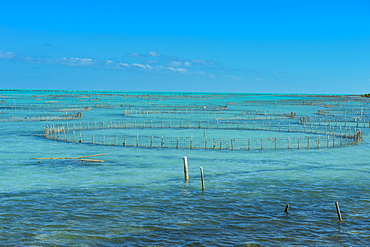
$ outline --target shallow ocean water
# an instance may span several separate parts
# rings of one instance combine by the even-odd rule
[[[66,121],[40,122],[0,122],[0,245],[5,246],[277,246],[301,245],[338,246],[365,246],[370,240],[370,225],[369,212],[370,204],[368,179],[370,171],[370,159],[369,128],[363,128],[363,141],[356,145],[337,148],[269,150],[206,150],[143,148],[72,143],[46,139],[42,136],[44,125],[62,123]],[[107,109],[93,108],[83,113],[83,119],[68,120],[70,124],[84,122],[124,120],[123,111],[119,108]],[[226,95],[213,100],[182,99],[181,103],[216,105],[243,101],[243,97]],[[83,163],[78,160],[34,160],[43,157],[74,157],[103,153],[108,154],[100,157],[104,162]],[[320,106],[292,106],[282,105],[281,112],[296,112],[298,116],[314,114]],[[194,130],[158,130],[158,135],[202,135],[204,131]],[[184,183],[182,158],[188,156],[190,180]],[[207,131],[209,135],[239,135],[238,131],[222,130],[217,132]],[[279,100],[285,97],[273,95],[256,95],[257,100]],[[261,105],[244,107],[249,109],[278,110],[278,106]],[[202,193],[199,170],[200,165],[204,168],[206,190]],[[334,201],[339,201],[343,222],[338,222]],[[261,131],[248,131],[248,135],[261,136]],[[284,207],[289,202],[289,214],[284,213]],[[143,132],[150,130],[130,130],[130,133]],[[162,102],[169,105],[173,102],[169,99]],[[20,115],[30,113],[25,109]],[[296,124],[297,120],[292,118],[291,123]],[[31,95],[36,92],[22,92]],[[12,92],[3,92],[6,96]],[[5,113],[11,115],[11,109]],[[141,100],[146,105],[148,100]],[[84,104],[83,100],[75,103]],[[140,104],[140,99],[134,102]]]

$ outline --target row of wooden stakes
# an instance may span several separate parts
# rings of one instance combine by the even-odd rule
[[[186,156],[183,157],[184,171],[184,178],[186,182],[189,180],[188,164],[188,160]],[[343,220],[341,214],[341,213],[338,201],[335,201],[336,210],[338,217],[338,219],[341,223]],[[204,176],[203,167],[200,167],[200,171],[202,188],[202,192],[206,191],[205,190]],[[284,211],[284,212],[288,214],[289,212],[289,204],[286,204]]]

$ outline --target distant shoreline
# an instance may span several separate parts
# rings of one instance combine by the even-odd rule
[[[292,94],[278,93],[251,93],[229,92],[184,92],[154,91],[138,91],[104,90],[71,90],[63,89],[65,90],[59,89],[0,89],[0,92],[56,92],[79,93],[120,93],[120,94],[124,93],[133,94],[137,93],[156,94],[214,94],[218,94],[233,95],[238,94],[238,95],[242,94],[249,95],[279,95],[287,97],[344,97],[342,96],[351,97],[370,97],[370,94],[313,94],[301,93],[303,94],[297,93]]]

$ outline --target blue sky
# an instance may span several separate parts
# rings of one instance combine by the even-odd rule
[[[151,91],[226,92],[265,93],[294,93],[361,94],[370,92],[370,1],[366,0],[300,0],[219,1],[191,0],[121,1],[117,0],[91,1],[0,0],[0,88],[53,89]]]

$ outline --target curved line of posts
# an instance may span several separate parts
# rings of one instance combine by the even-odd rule
[[[318,115],[331,115],[346,114],[365,115],[369,115],[370,113],[370,109],[367,107],[365,107],[361,106],[363,107],[352,108],[354,107],[348,108],[335,108],[323,109],[319,109],[317,112]]]
[[[270,123],[258,122],[230,122],[208,121],[146,121],[138,122],[111,122],[107,123],[101,122],[72,124],[51,125],[44,127],[44,134],[45,138],[68,142],[83,143],[101,145],[126,146],[153,148],[174,148],[197,149],[218,149],[241,150],[264,149],[301,149],[338,147],[357,144],[362,140],[362,131],[358,129],[331,126],[299,125],[283,124],[273,125]],[[96,135],[89,133],[83,133],[87,130],[104,130],[106,129],[200,129],[245,130],[274,131],[316,134],[317,136],[310,135],[302,137],[242,138],[210,138],[206,136],[200,137],[176,137],[154,136],[132,135]]]
[[[310,116],[308,117],[300,117],[299,120],[299,124],[307,124],[321,126],[340,126],[345,127],[350,126],[348,127],[365,128],[370,128],[370,119],[363,118],[359,117],[337,116],[327,116],[323,117],[317,116]]]
[[[27,121],[25,122],[34,121],[48,121],[67,120],[71,120],[78,119],[82,118],[82,114],[83,113],[79,112],[75,114],[51,115],[36,115],[30,116],[32,115],[22,116],[0,117],[0,122],[20,122]]]
[[[177,109],[172,111],[164,110],[166,111],[157,110],[124,110],[124,116],[143,118],[151,118],[174,119],[193,119],[194,116],[198,119],[215,120],[234,120],[232,121],[241,120],[263,120],[286,119],[292,119],[296,117],[296,113],[292,112],[288,113],[279,113],[260,111],[242,111],[238,112],[222,111],[215,112],[209,111],[182,111],[181,109]]]
[[[76,105],[58,104],[11,104],[7,104],[5,105],[0,105],[0,109],[6,110],[21,111],[32,111],[30,110],[44,111],[51,112],[49,111],[60,112],[69,112],[90,111],[92,107]]]

